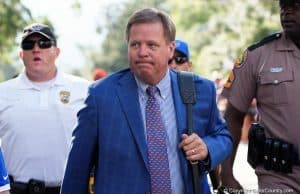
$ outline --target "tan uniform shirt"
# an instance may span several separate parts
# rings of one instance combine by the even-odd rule
[[[243,62],[235,66],[229,78],[231,82],[227,82],[222,93],[236,109],[246,113],[251,102],[252,98],[256,98],[257,102],[260,121],[259,122],[265,129],[266,136],[281,139],[294,144],[295,149],[299,151],[300,133],[300,50],[289,40],[282,34],[280,38],[271,41],[251,51],[245,51]],[[271,184],[266,183],[266,186],[275,185],[289,181],[290,186],[286,187],[282,185],[282,188],[291,188],[296,189],[300,194],[300,166],[295,166],[293,170],[293,174],[286,175],[272,171],[267,171],[259,167],[256,172],[260,181],[264,182],[265,175]],[[270,177],[275,177],[275,181]]]

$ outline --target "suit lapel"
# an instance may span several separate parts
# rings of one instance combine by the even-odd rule
[[[120,79],[117,91],[123,111],[129,124],[129,127],[140,152],[146,167],[148,171],[148,167],[147,146],[145,138],[145,131],[142,118],[140,111],[140,107],[137,88],[136,82],[134,78],[132,73],[128,73]],[[172,90],[175,108],[176,114],[176,119],[179,137],[178,142],[180,142],[182,133],[186,132],[186,108],[182,101],[179,91],[179,86],[177,80],[177,76],[174,71],[170,71],[171,76]],[[179,156],[181,165],[182,173],[184,177],[185,187],[187,187],[188,178],[190,174],[189,173],[187,162],[183,153],[184,152],[179,151]]]
[[[120,79],[117,91],[120,101],[123,110],[126,118],[129,124],[129,127],[139,150],[141,154],[146,167],[148,170],[148,166],[147,147],[145,137],[145,131],[142,116],[140,111],[140,107],[137,87],[136,82],[132,73],[130,72],[124,76]]]

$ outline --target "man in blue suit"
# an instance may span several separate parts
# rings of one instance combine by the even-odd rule
[[[199,186],[203,189],[207,171],[219,164],[227,158],[231,152],[232,146],[232,141],[224,121],[220,116],[216,103],[216,93],[214,85],[211,81],[202,78],[195,75],[196,96],[197,102],[193,107],[194,121],[194,134],[188,135],[186,129],[186,108],[181,98],[177,81],[177,72],[168,69],[168,61],[173,55],[175,46],[174,42],[176,31],[175,26],[170,17],[163,12],[152,8],[137,10],[130,18],[126,30],[128,45],[128,57],[130,69],[126,69],[115,73],[102,80],[95,83],[91,86],[85,107],[78,114],[78,124],[73,133],[73,141],[66,168],[61,194],[82,194],[87,192],[90,169],[95,165],[95,186],[94,190],[96,194],[142,194],[146,193],[157,194],[193,194],[193,188],[192,175],[189,166],[190,161],[199,161]],[[155,96],[160,108],[161,125],[156,126],[159,132],[163,127],[166,134],[161,142],[166,148],[166,153],[159,152],[160,155],[167,154],[166,159],[161,161],[161,170],[164,163],[168,162],[168,170],[159,172],[162,185],[154,179],[153,168],[152,148],[149,143],[153,141],[149,136],[149,123],[147,110],[148,100],[152,97],[147,92],[149,86],[158,88]],[[157,190],[156,186],[167,188],[166,190]],[[158,146],[159,150],[164,146]],[[163,179],[167,177],[169,181]]]

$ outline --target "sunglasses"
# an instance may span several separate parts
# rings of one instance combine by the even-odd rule
[[[179,56],[175,56],[171,58],[168,62],[168,64],[171,64],[173,60],[174,60],[176,64],[180,64],[180,65],[189,61],[187,59],[186,57]]]
[[[50,48],[51,47],[55,45],[55,41],[51,40],[43,39],[39,39],[41,40],[26,40],[22,42],[21,46],[23,50],[30,50],[34,48],[35,43],[37,43],[39,47],[39,48],[44,49]]]

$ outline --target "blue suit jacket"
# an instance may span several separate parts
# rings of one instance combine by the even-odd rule
[[[116,73],[99,82],[91,86],[85,107],[78,114],[78,124],[73,133],[73,141],[67,164],[61,194],[81,194],[86,193],[88,185],[89,173],[94,163],[96,167],[95,186],[95,194],[143,194],[150,191],[150,178],[148,168],[147,147],[144,132],[144,127],[140,107],[136,82],[132,73],[129,69],[127,69]],[[216,95],[214,85],[211,81],[196,76],[195,83],[197,95],[197,103],[193,106],[194,122],[194,132],[203,138],[209,150],[211,166],[213,168],[227,158],[232,149],[232,141],[224,121],[220,116],[216,103]],[[186,108],[182,101],[179,91],[176,72],[170,71],[173,95],[176,112],[176,119],[179,137],[182,133],[186,133]],[[186,194],[192,194],[192,176],[183,152],[178,149]],[[204,187],[205,169],[200,166],[200,181],[201,187]],[[178,143],[182,140],[178,139]]]

